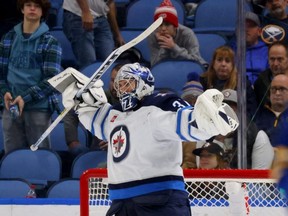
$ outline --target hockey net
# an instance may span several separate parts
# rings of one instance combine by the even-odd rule
[[[267,215],[280,216],[288,215],[287,208],[287,201],[276,187],[275,180],[269,178],[269,170],[184,170],[186,189],[189,194],[192,216],[206,216],[240,215],[263,216]],[[80,210],[81,216],[96,215],[104,216],[111,203],[108,193],[107,173],[107,169],[90,169],[83,173],[80,179]]]

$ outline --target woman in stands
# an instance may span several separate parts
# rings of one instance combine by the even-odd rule
[[[212,142],[207,142],[201,147],[193,150],[193,154],[200,157],[199,168],[202,169],[225,169],[229,168],[228,160],[225,159],[225,155],[224,151],[222,147],[216,143]],[[217,199],[222,198],[229,198],[226,196],[225,183],[223,182],[193,182],[187,190],[189,191],[190,189],[190,195],[191,193],[194,198],[204,198],[209,199],[213,198]]]
[[[206,142],[201,148],[197,148],[193,150],[193,154],[200,157],[199,168],[202,169],[224,169],[229,167],[229,165],[225,159],[224,156],[224,151],[222,147],[216,143],[210,142],[212,143]]]
[[[237,70],[235,62],[235,54],[233,50],[227,46],[219,46],[215,51],[211,62],[207,71],[203,73],[200,77],[200,81],[204,89],[204,91],[208,89],[215,88],[221,91],[225,89],[232,89],[237,90]],[[250,82],[247,77],[246,89],[247,107],[247,112],[249,117],[252,118],[257,106],[256,101],[255,95],[254,91]]]

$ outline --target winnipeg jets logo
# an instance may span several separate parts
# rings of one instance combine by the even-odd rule
[[[129,133],[129,132],[126,126],[125,125],[121,125],[116,127],[115,127],[113,131],[111,132],[110,139],[112,153],[114,162],[119,162],[126,157],[129,151],[130,146]]]
[[[261,37],[264,42],[268,44],[271,44],[276,41],[281,41],[285,36],[285,31],[282,27],[275,25],[268,25],[264,27],[263,28],[261,33]]]
[[[112,139],[113,145],[113,152],[115,156],[116,154],[116,156],[121,153],[121,149],[125,142],[125,139],[123,135],[122,137],[122,128],[121,126],[119,133],[120,134],[114,134],[116,135],[116,139]]]

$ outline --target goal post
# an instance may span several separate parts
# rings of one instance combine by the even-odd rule
[[[193,216],[204,216],[214,215],[218,216],[229,215],[242,215],[259,216],[266,215],[281,216],[288,215],[287,208],[287,200],[282,196],[280,191],[277,189],[275,179],[269,178],[269,170],[242,170],[238,169],[224,170],[190,170],[184,170],[184,179],[190,202],[191,210]],[[107,169],[89,169],[83,173],[80,179],[80,216],[90,216],[97,215],[104,216],[111,203],[108,192]]]

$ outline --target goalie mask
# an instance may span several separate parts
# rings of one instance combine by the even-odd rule
[[[116,91],[122,107],[123,111],[127,111],[133,109],[144,96],[152,94],[154,90],[154,78],[152,74],[148,68],[141,66],[138,62],[133,64],[127,64],[121,67],[116,76],[114,83],[114,87]]]

